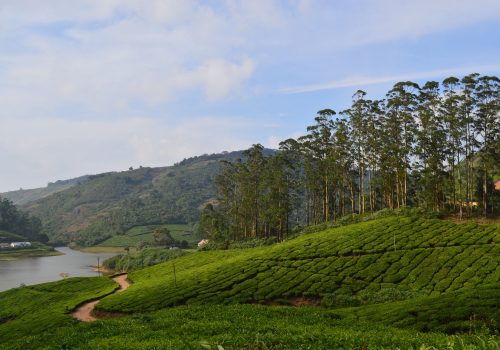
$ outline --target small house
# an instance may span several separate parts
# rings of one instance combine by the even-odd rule
[[[199,248],[208,243],[210,241],[207,239],[202,239],[202,240],[198,242],[198,248]]]
[[[11,248],[20,248],[31,247],[31,242],[11,242],[10,245]]]
[[[10,247],[10,243],[0,243],[0,249],[10,248],[8,247]]]

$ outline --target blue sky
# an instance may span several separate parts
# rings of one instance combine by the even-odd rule
[[[354,91],[364,89],[371,98],[381,98],[395,82],[408,79],[418,82],[442,79],[450,75],[461,76],[473,72],[498,75],[500,68],[500,2],[496,0],[429,0],[412,1],[396,0],[350,1],[320,0],[222,0],[218,1],[172,0],[2,0],[0,7],[0,191],[43,186],[49,181],[137,166],[164,166],[194,155],[246,148],[255,142],[274,148],[281,139],[301,135],[319,109],[332,108],[338,111],[347,107]]]

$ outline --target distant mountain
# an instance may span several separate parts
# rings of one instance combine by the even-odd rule
[[[13,202],[14,204],[19,205],[23,205],[28,203],[34,201],[44,198],[53,194],[64,190],[84,182],[88,179],[87,175],[76,178],[67,180],[60,180],[49,184],[45,187],[32,189],[23,189],[1,193],[0,192],[0,197],[6,198]]]
[[[219,170],[221,160],[233,161],[244,156],[242,151],[236,151],[188,158],[170,167],[150,168],[146,167],[127,171],[106,173],[88,176],[85,180],[40,199],[26,204],[21,208],[42,219],[44,231],[49,237],[51,242],[67,243],[72,242],[82,245],[94,245],[112,236],[123,234],[133,226],[166,223],[191,223],[199,221],[199,213],[204,204],[215,197],[214,178]],[[273,150],[266,150],[265,154],[273,154]]]

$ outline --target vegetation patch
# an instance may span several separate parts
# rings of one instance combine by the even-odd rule
[[[153,235],[155,230],[168,229],[172,237],[175,240],[179,242],[185,241],[189,246],[194,247],[199,240],[199,235],[196,233],[193,225],[183,224],[163,224],[161,225],[149,225],[133,227],[124,234],[114,236],[100,243],[99,246],[120,247],[150,246],[154,244],[154,239]]]
[[[128,274],[135,284],[125,292],[104,298],[97,307],[102,310],[136,312],[149,311],[184,304],[274,303],[295,298],[324,299],[327,306],[340,307],[390,302],[427,296],[439,296],[445,293],[469,291],[488,285],[498,286],[499,280],[498,265],[500,230],[498,225],[457,225],[443,220],[402,217],[389,217],[302,236],[298,238],[271,246],[248,249],[199,252],[187,255],[165,263],[133,272]],[[330,306],[325,301],[333,295]],[[462,314],[466,321],[470,315]],[[489,307],[485,298],[485,308]]]
[[[330,311],[311,307],[294,307],[247,305],[191,305],[90,323],[73,322],[50,328],[43,332],[16,333],[17,337],[2,342],[2,348],[16,350],[27,349],[129,349],[133,350],[160,349],[361,349],[448,349],[452,350],[497,349],[498,343],[494,337],[482,335],[478,336],[460,335],[451,336],[438,333],[424,333],[365,322],[354,322],[340,319]]]

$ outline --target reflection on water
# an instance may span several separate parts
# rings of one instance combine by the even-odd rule
[[[0,261],[0,291],[2,291],[19,286],[23,283],[27,285],[55,281],[61,279],[60,273],[68,273],[70,277],[83,277],[98,276],[98,273],[93,271],[91,265],[97,265],[98,257],[101,263],[109,257],[115,255],[115,253],[85,253],[71,249],[67,247],[55,248],[66,255],[30,258],[26,258],[12,261]]]

